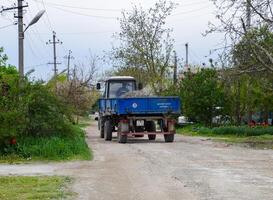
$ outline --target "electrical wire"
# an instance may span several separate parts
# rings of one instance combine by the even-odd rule
[[[108,19],[115,19],[116,21],[117,17],[111,17],[103,16],[91,15],[82,13],[69,10],[61,8],[54,6],[49,6],[55,9],[62,10],[60,11],[66,12],[72,14],[83,16],[95,18]]]
[[[28,69],[42,66],[46,66],[47,64],[48,63],[44,63],[35,65],[29,66],[28,66],[24,69]]]
[[[177,6],[178,7],[185,7],[195,5],[200,5],[206,3],[207,5],[208,1],[207,0],[206,1],[202,1],[194,2],[187,4],[182,3]]]
[[[40,31],[38,31],[36,26],[34,26],[30,29],[29,30],[28,36],[29,35],[34,35],[38,42],[39,42],[44,46],[46,43],[42,38],[39,32]],[[50,53],[44,48],[42,48],[45,53],[50,57]],[[30,14],[33,16],[33,14],[31,10],[29,9]],[[36,32],[35,33],[35,34],[32,33]]]
[[[97,34],[112,33],[117,31],[117,30],[115,31],[104,31],[90,32],[62,32],[64,33],[58,32],[58,35],[77,35],[92,34]],[[52,33],[38,33],[41,35],[49,35]]]
[[[0,15],[1,17],[1,19],[12,22],[14,21],[10,19],[5,17],[2,15]]]
[[[52,33],[53,31],[53,27],[48,14],[46,11],[47,24],[48,24],[47,26]],[[41,3],[44,9],[47,10],[46,6],[44,5],[48,3],[43,2],[45,1],[43,0],[39,1],[35,0],[32,1],[36,2],[37,7],[39,8],[38,3]],[[61,46],[61,47],[63,51],[64,54],[66,54],[66,51],[64,45],[63,47],[63,42]]]
[[[194,51],[192,47],[189,47],[189,52],[191,52],[194,57],[198,60],[202,60],[200,56]]]
[[[53,32],[53,28],[51,27],[53,27],[48,14],[47,11],[44,1],[45,0],[41,0],[42,2],[42,4],[45,10],[46,10],[45,15],[46,13],[46,16],[49,26],[50,31],[51,29],[51,32]]]
[[[187,14],[196,12],[210,7],[211,6],[206,6],[208,5],[205,6],[197,9],[186,11],[185,11],[173,14],[170,16],[174,16]]]
[[[0,27],[0,29],[3,29],[14,25],[16,24],[11,24],[4,26]]]
[[[30,51],[31,52],[33,56],[37,58],[37,57],[41,58],[41,57],[37,55],[33,49],[32,44],[29,37],[26,37],[27,43],[29,47]],[[39,55],[40,55],[40,54],[39,53]]]
[[[44,2],[45,4],[55,6],[67,8],[72,8],[86,10],[104,11],[111,12],[120,12],[123,10],[121,9],[111,9],[97,8],[83,7],[75,6],[60,4],[55,3],[51,2]],[[36,0],[32,0],[39,3],[41,3],[43,2]]]

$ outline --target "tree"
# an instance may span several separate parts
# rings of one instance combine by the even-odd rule
[[[185,78],[181,81],[180,92],[180,96],[182,97],[183,113],[190,118],[195,121],[203,123],[207,125],[212,125],[212,117],[219,115],[225,104],[225,100],[223,90],[218,80],[218,75],[216,69],[200,69],[202,70],[194,74],[190,72],[185,73]]]
[[[137,82],[141,83],[145,85],[147,85],[149,82],[150,75],[142,68],[132,67],[118,67],[113,73],[113,75],[122,76],[133,76],[137,81]]]
[[[212,0],[217,9],[217,17],[221,23],[216,25],[210,23],[210,28],[206,33],[219,32],[224,33],[225,38],[224,39],[226,46],[228,43],[230,48],[226,48],[224,52],[225,58],[227,58],[227,65],[232,68],[225,70],[222,74],[223,81],[227,85],[226,90],[231,95],[229,98],[233,108],[235,108],[234,112],[230,112],[230,115],[236,116],[237,125],[241,124],[242,117],[248,115],[248,121],[252,121],[252,112],[259,111],[268,110],[268,103],[267,98],[260,98],[263,97],[271,97],[273,85],[272,77],[273,71],[273,53],[272,32],[273,28],[272,23],[273,22],[272,1],[264,0],[240,0],[236,1],[232,0]],[[263,109],[260,105],[266,105]]]
[[[2,67],[6,66],[6,62],[8,58],[6,54],[3,54],[4,51],[3,47],[0,47],[0,67]]]
[[[96,102],[99,97],[99,93],[96,90],[94,86],[95,77],[97,68],[97,64],[98,58],[95,56],[90,55],[86,63],[82,63],[75,65],[68,81],[65,75],[60,75],[54,80],[50,84],[52,89],[56,94],[64,103],[70,107],[76,117],[78,123],[78,117],[86,114]]]
[[[267,26],[259,28],[254,28],[248,32],[242,38],[234,47],[231,52],[235,68],[237,69],[237,73],[246,73],[259,72],[259,74],[264,74],[264,72],[268,73],[268,72],[273,74],[273,70],[272,63],[270,59],[261,49],[261,48],[265,49],[269,52],[273,52],[273,33],[269,30]],[[252,42],[248,42],[251,40]]]
[[[256,74],[244,73],[242,74],[234,72],[238,71],[232,68],[221,70],[219,78],[223,85],[224,89],[226,105],[225,104],[227,114],[232,117],[233,121],[239,126],[242,122],[252,122],[252,114],[264,112],[263,121],[265,122],[267,121],[269,113],[273,111],[273,92],[272,88],[273,78],[270,74],[267,76],[263,74]]]
[[[171,54],[173,50],[173,39],[170,38],[171,29],[165,27],[166,18],[170,15],[176,5],[170,1],[168,4],[166,0],[161,0],[155,4],[155,7],[144,11],[142,7],[134,6],[132,11],[126,12],[122,12],[123,17],[120,20],[120,24],[121,32],[115,35],[115,39],[119,40],[119,46],[112,48],[111,57],[116,67],[120,70],[124,71],[129,69],[133,71],[142,71],[149,75],[147,81],[152,87],[157,94],[161,93],[164,88],[164,81],[170,71]]]
[[[242,41],[247,41],[249,50],[255,51],[257,57],[261,63],[265,57],[270,63],[264,63],[254,68],[241,70],[248,72],[250,71],[254,73],[258,71],[258,72],[267,68],[267,71],[272,74],[273,72],[273,55],[272,46],[269,48],[251,36],[248,32],[252,29],[259,29],[262,27],[267,27],[267,32],[259,32],[265,34],[264,38],[268,32],[272,32],[273,27],[272,24],[273,22],[272,1],[264,0],[240,0],[236,1],[232,0],[211,0],[215,5],[217,9],[217,13],[216,17],[220,20],[220,26],[218,23],[217,25],[210,23],[210,28],[206,33],[220,32],[225,34],[225,40],[226,44],[230,42],[232,47],[233,47]],[[230,65],[234,65],[233,60],[230,60]]]

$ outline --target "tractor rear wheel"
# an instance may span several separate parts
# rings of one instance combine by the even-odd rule
[[[156,139],[156,135],[154,134],[149,134],[148,136],[149,140],[155,140]]]
[[[121,135],[119,132],[118,135],[118,141],[119,143],[123,143],[123,144],[127,143],[127,135]]]
[[[99,124],[100,136],[102,138],[104,138],[104,124],[102,120],[99,120]]]
[[[170,143],[172,143],[174,140],[174,134],[165,134],[164,136],[165,142]]]
[[[106,141],[111,141],[112,139],[112,132],[113,128],[112,125],[111,120],[106,120],[104,124],[104,137]]]

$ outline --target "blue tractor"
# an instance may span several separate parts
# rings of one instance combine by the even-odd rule
[[[117,76],[108,78],[105,82],[104,87],[103,97],[99,99],[99,108],[98,127],[100,131],[100,137],[108,141],[111,141],[113,132],[116,131],[119,144],[120,143],[126,143],[128,138],[133,137],[142,137],[147,134],[149,140],[155,140],[157,135],[164,135],[165,142],[174,142],[175,126],[176,121],[172,118],[180,113],[180,101],[178,97],[143,97],[139,96],[135,97],[127,97],[126,95],[137,91],[138,90],[142,89],[141,84],[137,85],[136,81],[133,77],[127,76]],[[101,89],[101,84],[97,83],[97,89]]]

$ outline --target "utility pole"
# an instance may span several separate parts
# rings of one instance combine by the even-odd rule
[[[72,52],[73,51],[69,50],[68,56],[63,57],[68,60],[67,67],[67,79],[69,82],[70,72],[70,60],[75,58],[72,56],[71,57]]]
[[[189,52],[188,53],[189,48],[189,44],[187,43],[185,44],[186,50],[186,68],[189,69],[189,62],[188,58]]]
[[[17,16],[13,16],[16,18],[18,18],[18,55],[18,65],[20,78],[23,79],[24,75],[24,40],[23,15],[23,8],[25,8],[29,6],[27,5],[23,5],[23,1],[25,0],[18,0],[17,3],[17,7],[4,8],[1,10],[1,14],[4,11],[14,10],[17,9]]]
[[[23,0],[18,0],[18,33],[18,48],[19,62],[18,60],[19,71],[20,77],[23,78],[24,76],[24,38],[23,21]]]
[[[56,33],[57,32],[53,31],[53,41],[49,40],[50,41],[45,44],[52,44],[53,46],[53,63],[47,63],[49,64],[53,64],[54,66],[54,71],[53,69],[54,73],[54,77],[58,76],[57,75],[58,70],[57,69],[57,65],[62,63],[57,63],[56,47],[56,44],[61,44],[63,43],[59,40],[60,39],[56,40]]]
[[[176,85],[177,83],[177,55],[175,50],[174,52],[174,69],[173,80],[173,84]]]
[[[246,0],[246,13],[247,21],[246,26],[247,30],[249,30],[251,26],[251,0]]]

